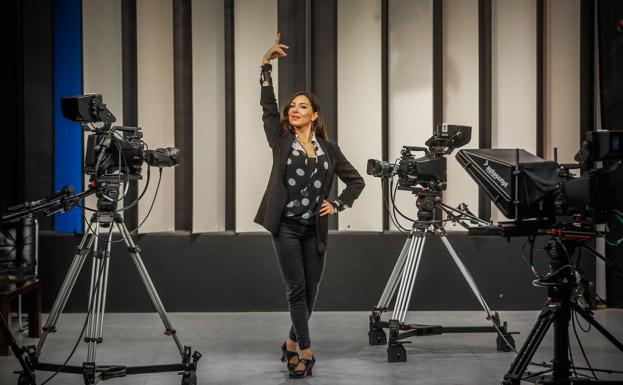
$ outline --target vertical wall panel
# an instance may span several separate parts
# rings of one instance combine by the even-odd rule
[[[53,23],[54,31],[53,51],[54,59],[54,95],[53,99],[54,109],[54,189],[58,190],[64,185],[73,185],[76,190],[80,190],[82,183],[82,133],[79,124],[67,119],[62,115],[60,97],[78,95],[82,93],[82,61],[81,2],[77,0],[59,0],[54,3],[54,19]],[[82,232],[82,216],[79,208],[75,207],[67,213],[62,213],[54,215],[54,230],[61,232]]]
[[[14,76],[7,76],[4,85],[8,92],[7,102],[4,106],[7,113],[4,118],[3,142],[4,148],[3,161],[11,166],[4,171],[3,186],[12,186],[12,188],[0,188],[0,212],[4,214],[8,208],[25,199],[25,170],[22,152],[24,140],[24,116],[23,112],[25,104],[24,94],[25,76],[27,59],[24,53],[25,41],[22,29],[25,20],[30,18],[24,17],[23,2],[13,0],[4,7],[5,25],[9,35],[5,38],[9,44],[5,49],[10,59],[6,61],[8,65],[8,73]]]
[[[101,93],[109,109],[117,119],[116,125],[121,125],[123,121],[122,100],[122,79],[121,24],[121,3],[117,0],[82,0],[83,22],[83,88],[85,93]]]
[[[479,105],[478,73],[478,0],[443,0],[443,44],[444,70],[443,74],[444,86],[444,121],[453,124],[467,125],[472,127],[471,142],[462,148],[477,148],[479,135],[478,118]],[[477,212],[478,206],[478,188],[476,184],[458,163],[455,158],[456,151],[448,157],[448,186],[444,198],[445,203],[455,206],[462,202],[467,203],[473,212]]]
[[[267,183],[272,163],[272,156],[263,131],[261,116],[259,75],[264,53],[274,42],[277,31],[277,0],[237,0],[234,5],[235,67],[235,77],[236,147],[236,231],[255,231],[263,229],[253,221]],[[278,90],[277,61],[273,61],[273,81],[275,90]]]
[[[492,5],[492,148],[522,148],[536,155],[536,86],[537,82],[536,63],[536,1],[493,0]],[[494,219],[504,219],[493,204],[492,215]]]
[[[393,162],[399,156],[402,145],[424,146],[424,142],[432,135],[433,119],[433,0],[391,0],[389,4],[389,161]],[[399,210],[412,218],[416,218],[415,196],[408,192],[398,191],[396,195],[396,204]],[[370,188],[379,189],[377,182]],[[389,229],[396,229],[392,222]],[[404,220],[399,223],[408,224]]]
[[[310,58],[308,54],[312,50],[308,40],[308,32],[312,26],[307,24],[307,4],[310,0],[280,0],[277,5],[278,7],[278,30],[281,34],[281,42],[290,47],[287,51],[288,53],[288,58],[280,63],[280,77],[279,88],[277,94],[278,99],[285,101],[292,95],[303,90],[310,91],[311,85],[311,65],[308,65]]]
[[[138,94],[138,122],[144,133],[144,139],[152,149],[174,145],[174,117],[172,5],[170,0],[137,0],[137,50]],[[156,200],[149,218],[141,228],[141,232],[174,231],[175,218],[174,173],[173,168],[165,168]],[[149,190],[139,204],[139,221],[143,220],[148,212],[154,196],[158,178],[158,168],[152,168],[152,179]],[[139,191],[143,190],[145,179],[139,183]]]
[[[116,125],[123,125],[122,71],[121,2],[117,0],[113,1],[107,0],[82,0],[83,26],[83,87],[84,93],[95,93],[102,94],[103,100],[117,119]],[[97,199],[94,195],[86,199],[86,206],[95,208]],[[86,151],[86,139],[90,132],[84,134],[85,145],[83,150]],[[90,178],[86,175],[84,176],[85,186]]]
[[[192,3],[193,101],[193,232],[224,231],[225,227],[225,123],[224,43],[223,0],[195,0]]]
[[[378,178],[365,175],[367,158],[381,159],[381,119],[381,5],[379,0],[338,0],[338,111],[339,143],[343,152],[353,165],[364,176],[367,186],[353,208],[340,213],[339,229],[362,230],[382,230],[382,211],[381,190]],[[343,188],[344,184],[340,182],[338,186],[338,193]]]
[[[580,0],[552,0],[546,2],[546,11],[545,44],[546,48],[545,65],[545,158],[553,159],[553,148],[558,147],[558,161],[564,163],[571,163],[580,143],[578,134],[580,129],[580,34]]]
[[[314,0],[312,4],[311,27],[311,71],[311,90],[321,101],[325,122],[330,140],[337,141],[338,136],[337,117],[337,99],[338,95],[337,84],[337,4],[335,0]],[[329,218],[329,230],[336,230],[339,217],[334,215]],[[329,196],[330,199],[335,199],[337,190],[337,183],[335,183]]]
[[[2,123],[8,127],[8,138],[3,137],[4,148],[11,146],[11,131],[14,127],[18,146],[6,150],[11,154],[13,150],[17,158],[15,169],[17,179],[13,185],[10,170],[8,180],[3,180],[4,186],[15,186],[6,193],[15,198],[6,200],[2,203],[11,206],[25,200],[39,199],[50,194],[54,189],[54,129],[54,110],[55,106],[52,102],[54,93],[54,33],[53,9],[56,3],[52,0],[29,2],[19,0],[11,3],[20,9],[17,15],[7,12],[5,17],[19,26],[20,30],[14,30],[17,38],[12,40],[13,34],[6,38],[18,46],[16,52],[8,51],[7,59],[11,67],[16,66],[15,71],[7,71],[11,78],[5,86],[11,100],[6,111],[10,111],[13,106],[18,107],[14,110],[16,122],[12,122],[9,115],[9,120]],[[41,230],[53,230],[53,217],[38,216]]]
[[[193,124],[193,87],[192,44],[192,0],[172,0],[173,14],[173,46],[174,90],[174,143],[176,147],[183,149],[179,155],[180,166],[174,169],[175,189],[175,230],[182,231],[192,231],[193,217],[193,174],[194,166],[193,161],[194,157]]]
[[[235,123],[236,119],[235,112],[235,25],[235,13],[234,0],[224,0],[224,58],[225,72],[224,76],[225,124],[225,201],[225,229],[228,231],[235,231],[236,227],[235,219],[236,209],[236,188],[235,184],[236,180]]]
[[[123,125],[134,127],[138,126],[138,91],[137,58],[138,54],[137,49],[137,7],[136,0],[121,0],[122,68]],[[124,211],[124,219],[126,226],[130,229],[135,229],[138,225],[138,204]],[[139,196],[138,189],[138,180],[128,183],[127,190],[124,200],[124,205],[132,205]]]
[[[479,133],[478,138],[478,144],[479,148],[491,148],[492,144],[492,93],[493,95],[492,75],[492,0],[478,0],[478,64],[479,68],[478,89],[479,94],[478,129]],[[478,209],[477,213],[480,218],[491,218],[491,202],[482,189],[478,190]]]
[[[492,148],[523,148],[532,153],[536,152],[536,106],[534,101],[536,96],[536,7],[535,0],[522,1],[506,0],[494,0],[492,4],[492,80],[493,84],[492,113]]]

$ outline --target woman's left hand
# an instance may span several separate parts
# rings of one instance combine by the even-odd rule
[[[323,200],[319,213],[321,217],[322,216],[333,214],[334,214],[336,210],[333,205],[326,200]]]

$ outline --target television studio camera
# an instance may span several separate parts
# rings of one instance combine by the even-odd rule
[[[623,268],[614,261],[602,255],[590,245],[590,241],[603,236],[612,247],[623,243],[623,238],[614,241],[608,240],[612,232],[602,231],[603,226],[615,219],[623,224],[623,213],[619,210],[623,188],[623,130],[599,130],[589,132],[575,158],[578,164],[563,164],[543,159],[520,149],[462,149],[455,157],[496,206],[510,221],[503,221],[491,226],[474,227],[468,231],[474,235],[525,236],[531,244],[530,261],[537,279],[532,284],[547,289],[547,297],[537,321],[503,379],[503,385],[518,385],[522,380],[540,383],[570,384],[619,383],[622,381],[602,381],[596,373],[623,374],[622,371],[591,368],[578,368],[570,357],[569,326],[571,322],[575,332],[578,314],[597,330],[623,353],[623,344],[593,318],[589,281],[582,274],[579,267],[580,256],[578,250],[585,250],[606,262],[614,271],[623,272]],[[545,370],[533,373],[527,371],[529,365],[534,365],[531,360],[552,324],[554,326],[552,363],[545,365]],[[546,275],[537,273],[533,263],[534,240],[538,236],[549,237],[545,250],[549,258],[549,271]],[[583,375],[588,369],[593,377]],[[571,170],[581,170],[577,176]]]
[[[390,216],[398,228],[408,232],[408,236],[378,303],[372,310],[369,320],[369,345],[380,345],[387,344],[387,358],[389,362],[404,362],[408,358],[402,340],[417,336],[438,335],[446,333],[474,333],[492,332],[497,333],[496,345],[498,351],[512,351],[515,344],[506,322],[501,322],[498,313],[491,310],[478,288],[473,278],[448,240],[443,225],[449,221],[459,224],[467,228],[472,225],[489,226],[490,222],[482,220],[472,213],[464,202],[455,208],[442,203],[442,194],[447,185],[447,176],[446,155],[451,154],[454,149],[466,145],[471,140],[471,127],[445,124],[440,124],[434,128],[432,137],[425,142],[427,147],[403,146],[400,159],[395,163],[373,159],[368,160],[367,173],[385,180],[389,179],[390,185],[388,195],[392,202],[394,217]],[[435,325],[407,324],[406,317],[422,257],[427,234],[431,233],[439,237],[486,314],[486,319],[491,322],[492,326],[475,326],[447,327]],[[397,190],[409,191],[416,196],[417,219],[412,219],[400,213],[393,201]],[[396,212],[412,222],[411,229],[403,229],[399,223]],[[390,310],[390,302],[396,296],[391,318],[387,322],[381,319],[382,314]],[[393,180],[397,176],[399,182],[393,188]],[[387,337],[384,328],[389,329],[389,341]],[[424,156],[416,157],[415,152],[421,152]],[[442,213],[446,213],[446,219],[442,218]]]
[[[149,186],[150,167],[158,167],[161,179],[163,168],[179,165],[179,149],[171,147],[149,150],[139,127],[112,126],[116,119],[103,102],[100,93],[61,98],[62,113],[66,118],[80,123],[83,130],[93,132],[87,137],[84,170],[89,177],[88,190],[75,194],[72,186],[64,186],[58,191],[48,197],[9,208],[7,213],[0,218],[3,223],[40,213],[47,215],[68,211],[77,205],[94,213],[87,223],[85,231],[43,329],[43,333],[36,346],[21,347],[17,345],[4,321],[0,325],[23,369],[18,380],[18,385],[35,384],[35,370],[55,372],[45,382],[60,372],[82,374],[85,384],[93,384],[103,380],[122,377],[128,375],[176,371],[182,375],[182,385],[195,385],[197,362],[202,354],[182,344],[167,314],[140,256],[140,247],[133,241],[131,234],[137,230],[128,231],[120,212],[137,205]],[[97,345],[103,342],[102,336],[111,249],[113,226],[118,229],[134,263],[165,328],[164,334],[173,338],[182,360],[181,364],[165,364],[138,366],[112,365],[95,365]],[[93,257],[87,315],[81,336],[87,344],[87,357],[82,366],[67,365],[68,360],[63,364],[40,363],[39,357],[48,335],[57,331],[57,323],[86,260],[90,253]],[[143,162],[148,166],[146,183],[143,190],[136,200],[119,209],[118,204],[124,197],[119,191],[127,191],[125,184],[131,181],[142,179]],[[91,195],[97,196],[96,210],[81,205],[82,200]]]

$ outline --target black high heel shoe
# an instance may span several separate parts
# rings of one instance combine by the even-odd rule
[[[298,364],[298,359],[296,363],[291,363],[290,361],[292,357],[297,356],[298,358],[298,353],[289,351],[286,347],[286,343],[284,342],[281,348],[282,352],[281,362],[283,362],[287,363],[287,368],[289,372],[293,371]]]
[[[300,379],[306,376],[312,376],[312,369],[316,361],[315,356],[312,355],[312,359],[299,358],[299,362],[304,364],[304,370],[296,370],[297,365],[294,369],[289,372],[289,379]]]

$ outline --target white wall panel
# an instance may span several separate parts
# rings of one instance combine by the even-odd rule
[[[478,124],[479,118],[478,27],[478,0],[444,0],[443,5],[443,47],[444,69],[443,75],[444,89],[444,121],[453,124],[467,125],[472,127],[471,142],[462,148],[478,148],[479,129]],[[478,211],[478,188],[476,184],[455,159],[456,150],[448,159],[448,188],[444,196],[444,201],[448,204],[455,206],[462,202],[466,202],[474,213]],[[461,230],[458,226],[451,229]]]
[[[277,31],[277,0],[236,0],[234,4],[235,70],[236,158],[236,231],[241,232],[262,230],[261,226],[255,224],[253,220],[267,184],[272,163],[272,155],[264,134],[261,116],[259,75],[264,53],[274,42]],[[275,91],[279,90],[277,81],[278,75],[276,61],[273,61],[273,78]]]
[[[214,231],[223,231],[225,227],[225,88],[224,79],[224,6],[222,0],[193,0],[192,4],[193,100],[193,223],[192,228],[195,233]]]
[[[424,142],[432,135],[433,121],[433,20],[433,0],[391,0],[389,5],[389,159],[392,163],[399,156],[402,145],[424,146]],[[416,217],[415,197],[409,192],[398,191],[396,195],[396,204],[398,209],[412,218]],[[380,189],[378,181],[368,188]],[[390,220],[390,230],[396,228]],[[399,222],[410,227],[406,220]]]
[[[122,69],[121,1],[99,0],[83,0],[82,5],[83,20],[82,24],[83,44],[83,87],[84,93],[95,93],[102,94],[104,101],[117,120],[116,124],[121,125],[123,121]],[[94,195],[85,199],[87,207],[95,208],[97,199]],[[84,134],[86,152],[86,139],[90,132]],[[85,175],[85,187],[90,178]],[[91,215],[87,215],[88,220]]]
[[[536,155],[536,85],[537,81],[536,64],[536,0],[519,1],[509,0],[493,0],[492,5],[492,148],[522,148]],[[494,220],[505,218],[492,204],[492,216]]]
[[[558,161],[564,163],[572,163],[575,154],[579,147],[580,111],[580,0],[552,0],[546,2],[546,16],[545,95],[545,155],[547,159],[553,159],[554,146],[558,148]]]
[[[83,20],[82,26],[83,36],[83,88],[85,93],[101,93],[109,109],[115,115],[118,125],[123,123],[122,96],[122,57],[121,2],[108,0],[83,0],[82,4]]]
[[[137,55],[138,99],[138,122],[144,133],[144,139],[151,149],[174,145],[174,121],[172,7],[171,0],[137,0]],[[174,168],[164,168],[162,179],[154,206],[149,218],[141,228],[141,232],[173,231],[175,224],[175,197]],[[158,176],[158,168],[152,168],[152,180],[148,191],[138,205],[139,222],[147,215],[155,193]],[[145,179],[139,182],[139,193],[143,190]]]
[[[378,179],[366,175],[366,163],[369,158],[381,159],[381,48],[381,0],[338,0],[338,139],[341,150],[365,179],[367,186],[352,208],[340,213],[339,230],[382,230],[382,211],[381,190]],[[339,181],[338,192],[344,188],[344,184]]]

